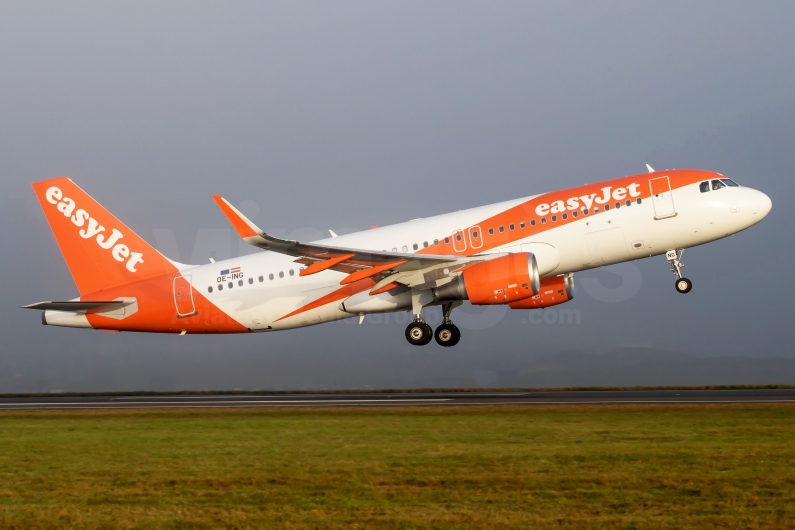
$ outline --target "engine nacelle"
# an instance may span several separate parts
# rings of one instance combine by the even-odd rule
[[[538,294],[526,299],[508,304],[511,309],[532,309],[543,308],[561,304],[573,299],[573,273],[540,279],[540,288]]]
[[[464,268],[461,274],[453,281],[434,290],[434,294],[438,300],[468,300],[474,305],[484,305],[507,304],[534,296],[539,292],[539,277],[538,268],[535,257],[532,253],[515,253],[475,264]]]

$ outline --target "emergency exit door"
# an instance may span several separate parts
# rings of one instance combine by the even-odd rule
[[[174,278],[173,285],[173,291],[177,315],[181,318],[193,315],[196,313],[192,294],[191,279],[191,275],[187,276],[179,276]]]
[[[653,205],[656,219],[671,217],[676,215],[669,178],[668,176],[651,179],[649,182],[651,194],[651,198]]]

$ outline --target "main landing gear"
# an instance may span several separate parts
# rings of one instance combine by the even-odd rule
[[[409,324],[409,325],[406,329],[405,335],[407,340],[413,345],[421,346],[429,343],[433,336],[433,328],[420,318]]]
[[[415,312],[415,320],[407,326],[405,333],[406,339],[413,345],[422,346],[427,344],[434,338],[439,345],[446,347],[450,347],[455,345],[460,341],[461,335],[459,328],[453,324],[450,318],[450,314],[453,308],[462,303],[459,300],[454,302],[448,302],[443,304],[443,322],[436,328],[435,332],[422,318],[418,311]]]
[[[450,318],[450,313],[453,307],[453,302],[450,302],[443,304],[443,320],[442,324],[438,326],[434,334],[434,338],[439,345],[446,347],[454,346],[460,341],[461,335],[459,328],[453,324]]]
[[[681,276],[681,269],[685,265],[680,261],[682,256],[684,249],[679,250],[671,250],[666,252],[666,257],[671,267],[671,271],[675,274],[676,278],[675,287],[678,292],[684,294],[689,292],[692,288],[692,282],[688,279]]]

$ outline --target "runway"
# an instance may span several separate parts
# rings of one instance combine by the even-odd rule
[[[739,389],[735,390],[645,390],[502,392],[394,393],[265,394],[203,395],[171,395],[61,396],[0,398],[0,410],[60,410],[214,408],[291,407],[395,407],[418,406],[532,405],[577,405],[644,404],[648,405],[685,404],[791,403],[795,403],[795,389]]]

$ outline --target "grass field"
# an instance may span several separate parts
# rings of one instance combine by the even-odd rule
[[[795,407],[784,405],[614,406],[323,409],[18,412],[0,414],[0,525],[4,528],[728,528],[795,528]]]

